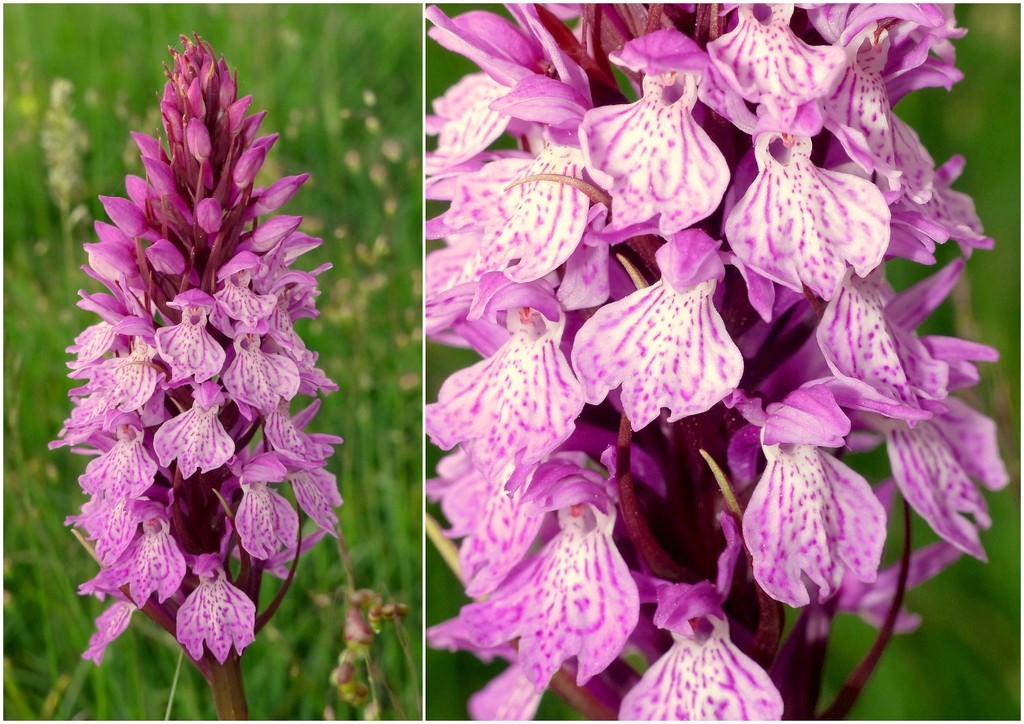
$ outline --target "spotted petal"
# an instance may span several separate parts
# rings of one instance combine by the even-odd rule
[[[836,376],[868,398],[878,398],[882,402],[896,402],[912,408],[920,407],[920,399],[943,399],[947,394],[948,366],[934,358],[916,334],[892,321],[885,309],[893,295],[879,275],[860,279],[848,273],[835,296],[827,306],[816,333],[819,346],[829,367]]]
[[[75,361],[69,362],[68,366],[72,369],[78,369],[98,360],[109,350],[114,343],[116,335],[112,326],[106,322],[102,321],[88,327],[75,338],[75,344],[65,350],[70,353],[76,353],[77,357]]]
[[[296,499],[301,509],[324,530],[331,535],[337,538],[336,526],[338,521],[335,509],[343,503],[338,487],[336,477],[324,469],[304,470],[288,476],[287,480],[292,484]]]
[[[763,589],[774,598],[792,606],[804,606],[811,600],[800,575],[804,572],[818,587],[822,601],[836,591],[846,570],[866,583],[875,580],[886,535],[886,518],[884,510],[864,478],[836,459],[811,445],[763,445],[767,466],[748,504],[743,520],[745,540],[752,555],[754,576]]]
[[[659,217],[659,227],[663,235],[675,233],[710,215],[720,203],[730,178],[730,172],[722,154],[707,134],[694,120],[691,113],[697,98],[696,75],[685,73],[680,76],[683,88],[682,95],[671,104],[664,98],[665,90],[675,83],[675,74],[646,76],[643,83],[644,97],[635,104],[600,107],[587,112],[580,129],[580,138],[586,164],[592,175],[612,192],[614,213],[608,228],[622,229]]]
[[[191,409],[164,423],[156,432],[154,438],[154,449],[162,466],[168,466],[174,460],[178,460],[178,468],[184,478],[188,478],[197,470],[209,472],[223,466],[235,454],[235,442],[226,431],[218,418],[219,406],[215,404],[209,407],[204,407],[201,400],[196,400]]]
[[[678,293],[663,280],[600,309],[586,322],[577,335],[572,354],[573,366],[583,384],[587,402],[598,405],[614,387],[622,386],[622,405],[634,429],[641,429],[655,419],[663,407],[668,408],[670,422],[705,411],[718,402],[738,384],[743,370],[743,357],[729,336],[711,298],[718,282],[710,279]]]
[[[96,556],[101,565],[108,566],[116,562],[124,551],[129,547],[138,529],[138,520],[128,500],[124,498],[114,500],[107,498],[99,502],[96,510],[98,526],[94,539]]]
[[[764,104],[773,117],[784,124],[794,121],[800,105],[827,95],[836,85],[844,71],[846,58],[842,48],[830,46],[808,46],[796,36],[789,25],[793,12],[793,5],[770,5],[771,19],[763,23],[755,16],[755,5],[741,5],[738,10],[738,24],[732,31],[708,44],[707,50],[717,70],[733,89],[749,102]]]
[[[533,179],[513,187],[507,192],[515,203],[514,210],[503,226],[485,236],[481,246],[482,267],[491,270],[504,270],[509,279],[523,283],[540,279],[563,264],[579,244],[588,221],[590,201],[584,192],[568,184],[553,180]],[[521,179],[548,174],[580,179],[582,175],[583,160],[580,151],[569,147],[547,146]]]
[[[570,657],[578,656],[577,682],[582,685],[606,668],[621,652],[638,619],[639,595],[628,567],[611,540],[615,514],[605,516],[592,506],[584,504],[560,511],[559,518],[562,529],[531,562],[507,580],[488,600],[466,606],[461,615],[474,642],[479,646],[491,647],[519,638],[519,663],[538,692],[545,688],[554,672]]]
[[[507,669],[492,680],[483,689],[471,696],[467,704],[468,712],[473,719],[479,721],[523,721],[532,720],[540,703],[541,697],[525,674],[518,663],[512,663]]]
[[[713,628],[698,639],[673,634],[673,644],[669,651],[650,667],[623,699],[618,718],[624,720],[679,721],[684,720],[776,720],[781,718],[783,710],[782,698],[766,672],[730,641],[727,622],[710,617]]]
[[[894,134],[891,105],[881,76],[888,49],[887,32],[883,30],[879,36],[873,24],[851,41],[846,50],[851,59],[838,86],[824,101],[823,108],[826,116],[825,126],[833,131],[850,157],[868,173],[875,171],[890,178],[898,178],[901,174],[894,147]]]
[[[101,664],[106,647],[126,629],[133,613],[137,610],[136,606],[126,601],[115,601],[112,606],[102,613],[96,621],[97,630],[90,638],[88,648],[81,658],[91,660],[97,665]]]
[[[80,479],[83,489],[92,494],[105,491],[114,498],[126,497],[133,499],[142,495],[153,483],[158,466],[147,451],[141,430],[128,423],[119,428],[117,441],[111,449],[91,461]]]
[[[987,528],[992,524],[984,499],[970,478],[967,470],[957,459],[947,440],[933,422],[917,423],[912,429],[904,423],[894,422],[887,432],[887,448],[894,479],[910,506],[925,519],[937,534],[963,551],[981,560],[986,559],[978,534],[978,528]],[[973,523],[965,515],[973,515]]]
[[[250,287],[252,275],[251,268],[241,268],[230,272],[234,267],[225,266],[218,274],[222,282],[222,288],[214,294],[219,309],[229,317],[242,323],[245,327],[263,332],[266,328],[266,320],[274,311],[278,301],[274,295],[257,295]],[[254,268],[259,260],[249,260],[246,255],[251,255],[250,251],[238,255],[241,260],[236,265],[248,263]]]
[[[250,485],[242,484],[243,496],[235,517],[235,522],[242,547],[255,558],[265,560],[282,548],[296,545],[299,522],[297,513],[288,501],[275,490],[264,482],[257,482]]]
[[[225,361],[225,350],[218,344],[206,329],[207,316],[205,311],[189,313],[187,310],[182,316],[182,321],[177,325],[158,329],[155,336],[158,351],[163,358],[171,364],[173,379],[178,380],[193,378],[197,382],[205,382],[221,372]]]
[[[424,487],[427,499],[440,504],[441,510],[451,527],[445,532],[448,537],[457,538],[471,534],[475,529],[479,521],[479,511],[486,506],[491,486],[486,479],[477,471],[467,453],[461,447],[440,460],[437,465],[437,477],[427,480]]]
[[[584,405],[582,390],[559,347],[564,323],[552,324],[545,330],[542,315],[528,310],[519,314],[512,310],[509,314],[510,338],[491,357],[452,375],[442,386],[437,402],[426,406],[425,429],[438,445],[448,450],[457,443],[482,442],[466,447],[478,469],[493,479],[492,473],[517,458],[524,464],[537,462],[568,438],[574,428],[574,422]]]
[[[164,517],[157,515],[143,521],[143,534],[137,541],[131,554],[128,572],[131,597],[138,605],[143,606],[154,591],[158,594],[158,599],[161,603],[177,591],[186,573],[186,563],[177,542],[170,536],[168,520]]]
[[[130,355],[114,364],[112,378],[112,389],[110,396],[120,410],[127,412],[137,410],[145,405],[154,394],[159,380],[163,375],[151,362],[156,350],[140,338],[136,338],[133,343],[134,347]]]
[[[460,567],[467,595],[476,598],[491,594],[513,568],[525,556],[538,533],[544,519],[544,515],[529,515],[524,508],[522,489],[513,494],[507,494],[503,488],[491,485],[485,509],[479,513],[478,523],[472,534],[465,539],[460,547],[459,556]]]
[[[806,138],[794,140],[791,148],[770,149],[770,145],[779,135],[768,133],[757,136],[755,153],[760,173],[730,213],[725,225],[726,234],[736,255],[770,279],[798,291],[805,285],[826,300],[831,299],[842,281],[848,262],[863,277],[880,264],[888,244],[890,212],[881,192],[871,183],[853,175],[819,169],[810,162],[811,141]]]
[[[266,416],[272,413],[282,399],[290,400],[298,393],[300,378],[296,364],[285,355],[262,352],[260,338],[252,334],[240,334],[234,341],[236,356],[223,375],[223,382],[226,389],[234,398],[253,406]]]
[[[424,167],[427,174],[432,175],[469,160],[484,150],[503,133],[508,124],[509,118],[489,108],[493,102],[508,92],[508,88],[497,83],[485,74],[477,73],[466,76],[432,103],[436,117],[428,119],[428,123],[434,126],[439,137],[435,151],[427,153]]]
[[[254,639],[255,605],[243,592],[227,581],[223,567],[216,562],[214,554],[202,555],[193,570],[199,577],[199,584],[183,603],[177,613],[176,625],[177,639],[196,661],[203,656],[204,645],[221,664],[225,662],[233,645],[239,655]]]

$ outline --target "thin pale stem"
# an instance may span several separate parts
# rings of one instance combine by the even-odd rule
[[[427,514],[425,520],[426,532],[428,537],[453,573],[461,580],[461,572],[458,557],[458,550],[454,544],[449,538],[445,537],[440,525],[434,517]]]
[[[594,203],[603,203],[610,211],[612,202],[611,196],[603,190],[581,179],[565,175],[544,173],[533,175],[513,182],[505,187],[505,191],[520,185],[531,182],[546,181],[562,184],[575,188],[583,193]]]

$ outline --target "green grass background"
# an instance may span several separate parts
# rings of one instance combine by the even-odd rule
[[[939,165],[956,152],[967,157],[966,172],[954,187],[973,196],[987,233],[997,241],[994,251],[974,253],[959,289],[956,307],[947,301],[926,324],[926,333],[956,334],[991,344],[1001,351],[1000,363],[982,367],[982,384],[967,398],[999,422],[1001,449],[1013,481],[1003,492],[988,495],[993,521],[993,529],[981,535],[990,563],[963,559],[931,582],[907,594],[907,606],[924,617],[919,631],[894,638],[851,716],[860,719],[1018,719],[1020,715],[1020,379],[1020,7],[1016,5],[958,7],[959,24],[970,29],[966,37],[956,42],[958,66],[966,76],[950,93],[934,88],[911,94],[895,108],[899,116],[914,127]],[[466,718],[466,699],[505,667],[503,663],[482,664],[469,654],[427,650],[427,716],[434,719]],[[846,615],[837,623],[830,647],[822,702],[828,702],[870,645],[875,630]],[[430,626],[455,615],[467,598],[432,546],[427,544],[427,621]],[[475,65],[427,40],[427,104]],[[470,356],[428,343],[426,397],[432,402],[447,373],[472,361]],[[899,290],[930,271],[910,264],[894,264],[887,275]],[[538,718],[575,717],[550,693],[545,695]],[[876,458],[863,461],[863,468],[877,480],[887,472]],[[918,520],[913,530],[915,545],[934,538]],[[427,448],[428,476],[440,454],[435,448]],[[943,249],[940,263],[956,255],[952,244]],[[467,11],[466,7],[445,6],[449,16]]]
[[[167,50],[183,34],[199,33],[238,71],[239,95],[253,94],[252,110],[268,109],[262,131],[282,134],[265,165],[264,180],[308,171],[312,178],[283,212],[305,215],[304,230],[325,239],[323,247],[301,261],[302,269],[330,260],[335,268],[321,276],[320,319],[302,322],[299,329],[341,391],[326,398],[314,429],[340,434],[347,440],[331,463],[345,499],[340,518],[351,549],[357,582],[411,606],[406,626],[416,670],[410,671],[392,628],[385,629],[373,651],[405,715],[418,715],[422,621],[421,580],[421,19],[419,6],[75,6],[4,6],[4,710],[6,718],[163,718],[178,655],[177,644],[141,614],[108,650],[102,667],[80,659],[103,603],[76,595],[77,584],[93,576],[97,568],[62,523],[84,501],[76,480],[87,460],[63,450],[46,450],[70,410],[65,347],[94,317],[74,307],[79,287],[96,288],[78,268],[87,261],[80,245],[93,239],[91,219],[104,217],[96,195],[124,195],[124,174],[142,171],[128,131],[157,132]],[[338,550],[330,538],[302,557],[294,585],[276,616],[244,655],[243,666],[251,716],[265,720],[361,716],[340,702],[327,679],[341,650],[344,578]],[[65,238],[57,207],[48,193],[39,131],[55,78],[74,83],[74,114],[90,137],[80,197],[87,217]],[[172,718],[213,718],[216,713],[204,680],[185,662],[171,712]],[[384,697],[383,717],[396,718],[400,712]],[[264,606],[277,585],[266,586]]]

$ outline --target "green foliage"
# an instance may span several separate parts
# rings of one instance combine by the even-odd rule
[[[966,171],[954,188],[973,197],[987,234],[996,240],[995,250],[974,253],[952,302],[946,302],[925,325],[926,334],[953,334],[989,344],[1001,351],[997,365],[981,365],[982,384],[965,395],[970,403],[998,421],[1001,451],[1011,473],[1011,486],[997,494],[987,494],[993,520],[992,529],[981,534],[990,562],[963,559],[932,581],[907,593],[907,607],[923,616],[921,628],[912,634],[895,636],[851,716],[863,719],[1017,719],[1020,715],[1020,320],[1020,7],[1015,5],[959,7],[958,22],[970,32],[954,43],[964,79],[949,93],[937,88],[912,93],[894,109],[899,117],[916,129],[938,165],[957,152],[967,159]],[[481,664],[471,654],[427,650],[427,717],[441,719],[465,717],[465,701],[505,667],[502,663]],[[873,642],[875,631],[858,619],[842,616],[830,646],[822,704],[828,703]],[[435,550],[427,550],[427,622],[430,626],[455,615],[467,599]],[[428,40],[426,50],[428,104],[475,65]],[[427,402],[434,401],[441,383],[450,372],[472,362],[463,352],[427,345]],[[897,262],[887,277],[900,290],[934,270]],[[550,693],[545,695],[538,718],[580,718]],[[863,468],[873,481],[889,472],[885,456]],[[915,547],[935,537],[918,519],[912,533]],[[959,254],[953,243],[940,250],[940,265]],[[440,455],[430,447],[427,456],[428,476]],[[472,8],[446,6],[450,17]],[[899,551],[888,550],[886,560],[898,559]],[[900,541],[902,533],[893,525],[892,538]],[[431,681],[456,682],[443,687],[430,685]]]
[[[76,595],[77,585],[95,574],[96,566],[62,523],[84,500],[76,481],[87,461],[64,450],[47,451],[70,410],[65,348],[93,318],[74,306],[77,288],[97,289],[79,268],[87,260],[81,243],[95,240],[90,221],[105,218],[96,195],[124,195],[124,174],[142,172],[129,130],[157,133],[167,47],[178,45],[178,34],[199,33],[238,70],[239,94],[253,94],[253,109],[268,109],[262,131],[282,134],[263,169],[266,178],[309,171],[312,178],[283,211],[306,216],[303,230],[326,241],[302,267],[330,261],[335,267],[321,276],[320,319],[302,322],[299,329],[341,391],[326,398],[314,428],[346,437],[331,465],[345,498],[340,520],[350,548],[357,584],[409,605],[410,656],[417,669],[421,654],[421,250],[421,99],[419,7],[121,5],[117,6],[8,6],[4,8],[4,347],[4,707],[12,718],[163,718],[178,656],[178,645],[141,615],[108,650],[102,668],[80,659],[103,603]],[[294,585],[274,619],[244,655],[243,666],[251,716],[263,719],[321,719],[330,707],[339,719],[363,714],[341,703],[328,678],[343,648],[345,578],[338,549],[328,538],[301,559]],[[41,137],[52,85],[59,77],[71,81],[70,112],[90,139],[80,186],[64,183],[62,194],[78,193],[67,205],[50,197]],[[375,658],[400,707],[381,694],[383,718],[419,715],[418,672],[411,670],[390,624],[373,647]],[[215,709],[203,677],[185,663],[170,712],[173,718],[213,718]],[[261,606],[270,602],[278,584],[266,585]]]

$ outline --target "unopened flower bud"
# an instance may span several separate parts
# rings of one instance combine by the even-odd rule
[[[346,614],[344,629],[344,639],[347,647],[355,651],[367,651],[374,638],[374,632],[364,618],[361,611],[354,606],[350,606]]]

